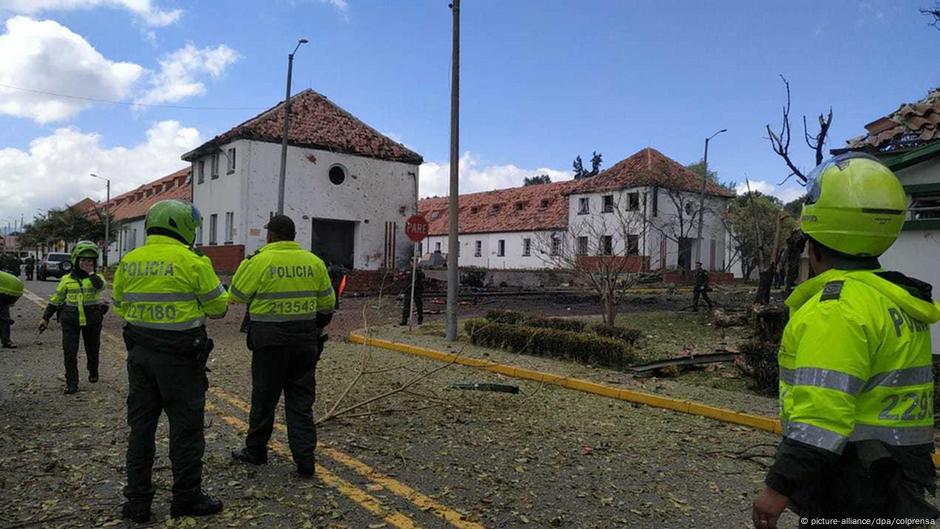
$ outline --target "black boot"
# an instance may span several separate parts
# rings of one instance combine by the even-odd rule
[[[99,377],[97,373],[92,374],[90,373],[88,377],[88,381],[91,383],[97,383],[99,379]]]
[[[222,501],[204,492],[201,492],[194,496],[186,498],[179,498],[174,497],[171,504],[171,517],[194,516],[207,516],[217,514],[223,510],[223,505]]]
[[[64,391],[64,394],[68,395],[76,393],[78,390],[77,386],[67,386]]]
[[[237,461],[255,465],[263,465],[267,463],[267,453],[260,453],[253,451],[246,447],[238,450],[233,450],[231,453],[233,459]]]
[[[297,473],[298,477],[305,479],[313,478],[315,474],[315,465],[312,459],[309,461],[302,461],[296,463]]]
[[[11,341],[7,341],[2,344],[3,349],[4,348],[11,349],[16,349],[17,345]]]
[[[122,518],[131,520],[136,523],[146,523],[150,521],[151,513],[150,503],[141,501],[126,501],[122,507]]]

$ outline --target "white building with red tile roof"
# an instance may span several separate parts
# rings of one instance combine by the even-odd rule
[[[108,208],[112,216],[111,235],[114,239],[109,246],[108,263],[115,264],[127,253],[145,242],[146,236],[144,228],[144,221],[149,207],[161,200],[173,199],[191,201],[192,191],[189,168],[188,167],[142,185],[133,190],[111,198]],[[95,204],[101,211],[105,210],[105,200]]]
[[[626,256],[634,270],[653,270],[677,268],[691,269],[693,262],[700,259],[707,270],[726,270],[727,234],[720,217],[733,193],[709,181],[705,191],[705,219],[701,244],[696,244],[700,193],[702,181],[700,176],[654,149],[648,147],[619,162],[595,177],[464,195],[459,198],[460,265],[492,269],[534,269],[557,268],[566,260],[555,258],[561,253],[587,259],[605,255]],[[419,209],[430,223],[430,234],[422,249],[424,255],[447,250],[448,214],[447,197],[420,200]]]
[[[417,179],[421,156],[378,132],[313,90],[308,89],[292,96],[286,172],[284,212],[293,219],[297,228],[297,241],[329,263],[362,270],[393,268],[408,261],[410,247],[403,230],[405,220],[417,211]],[[284,111],[282,103],[216,137],[181,157],[192,164],[194,202],[203,215],[204,223],[196,241],[220,271],[233,271],[242,258],[266,244],[264,225],[277,208],[278,181]]]

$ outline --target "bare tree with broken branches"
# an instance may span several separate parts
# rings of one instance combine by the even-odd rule
[[[796,176],[800,181],[801,185],[805,185],[807,181],[807,176],[792,160],[790,151],[791,135],[790,117],[791,99],[790,84],[781,73],[780,77],[785,85],[787,97],[786,102],[782,109],[782,124],[779,132],[774,132],[769,124],[766,127],[768,138],[775,153],[783,159],[790,172],[780,185],[786,182],[789,178]],[[806,117],[803,115],[804,139],[808,147],[815,152],[815,165],[819,165],[824,160],[824,150],[833,117],[831,106],[827,115],[822,114],[818,116],[819,131],[815,134],[809,134]]]
[[[601,205],[599,209],[570,222],[567,232],[544,234],[536,238],[538,254],[548,266],[569,271],[587,285],[598,295],[602,308],[603,321],[607,325],[614,325],[618,307],[623,301],[629,288],[637,283],[641,271],[646,269],[640,250],[640,240],[644,225],[643,215],[629,203],[629,198],[622,204],[618,195],[608,195],[612,200]]]

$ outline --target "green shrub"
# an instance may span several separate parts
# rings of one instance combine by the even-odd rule
[[[572,332],[584,332],[586,325],[582,321],[559,318],[527,318],[523,324],[531,327],[546,328]]]
[[[599,324],[592,327],[593,332],[600,336],[616,339],[632,346],[641,336],[641,330],[610,325]]]
[[[593,334],[502,323],[472,318],[464,323],[464,330],[469,335],[471,343],[487,347],[499,348],[512,352],[572,360],[584,363],[620,369],[625,368],[633,362],[634,356],[630,348],[622,341]]]
[[[521,323],[526,317],[522,314],[517,312],[506,310],[492,310],[487,312],[486,319],[492,322],[511,324]]]

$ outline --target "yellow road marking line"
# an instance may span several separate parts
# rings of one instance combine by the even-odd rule
[[[386,523],[401,529],[416,529],[420,528],[410,517],[398,512],[391,512],[383,506],[379,500],[361,490],[352,484],[333,473],[320,464],[316,464],[316,476],[326,484],[338,490],[370,512],[382,518]],[[242,420],[226,413],[207,400],[206,410],[214,413],[224,421],[241,433],[247,432],[248,425]],[[271,450],[283,457],[290,459],[291,455],[289,449],[280,442],[272,439],[269,443]]]
[[[321,451],[330,458],[350,468],[371,481],[380,485],[394,494],[407,500],[423,510],[430,511],[444,519],[451,525],[460,529],[484,529],[484,525],[466,520],[466,516],[422,493],[372,468],[365,463],[337,449],[330,447],[328,443],[321,440],[319,443]],[[250,413],[250,407],[245,401],[217,386],[212,386],[209,391],[218,397],[246,413]],[[275,428],[282,432],[286,431],[285,425],[279,420],[275,422]]]
[[[584,380],[473,358],[464,357],[417,346],[375,338],[367,338],[354,332],[349,334],[348,340],[352,343],[371,345],[389,350],[472,367],[509,376],[563,387],[606,397],[709,418],[727,423],[736,424],[782,435],[782,427],[778,418],[745,413],[712,406],[697,402],[609,386]],[[940,469],[940,453],[934,451],[932,458],[935,468]]]

